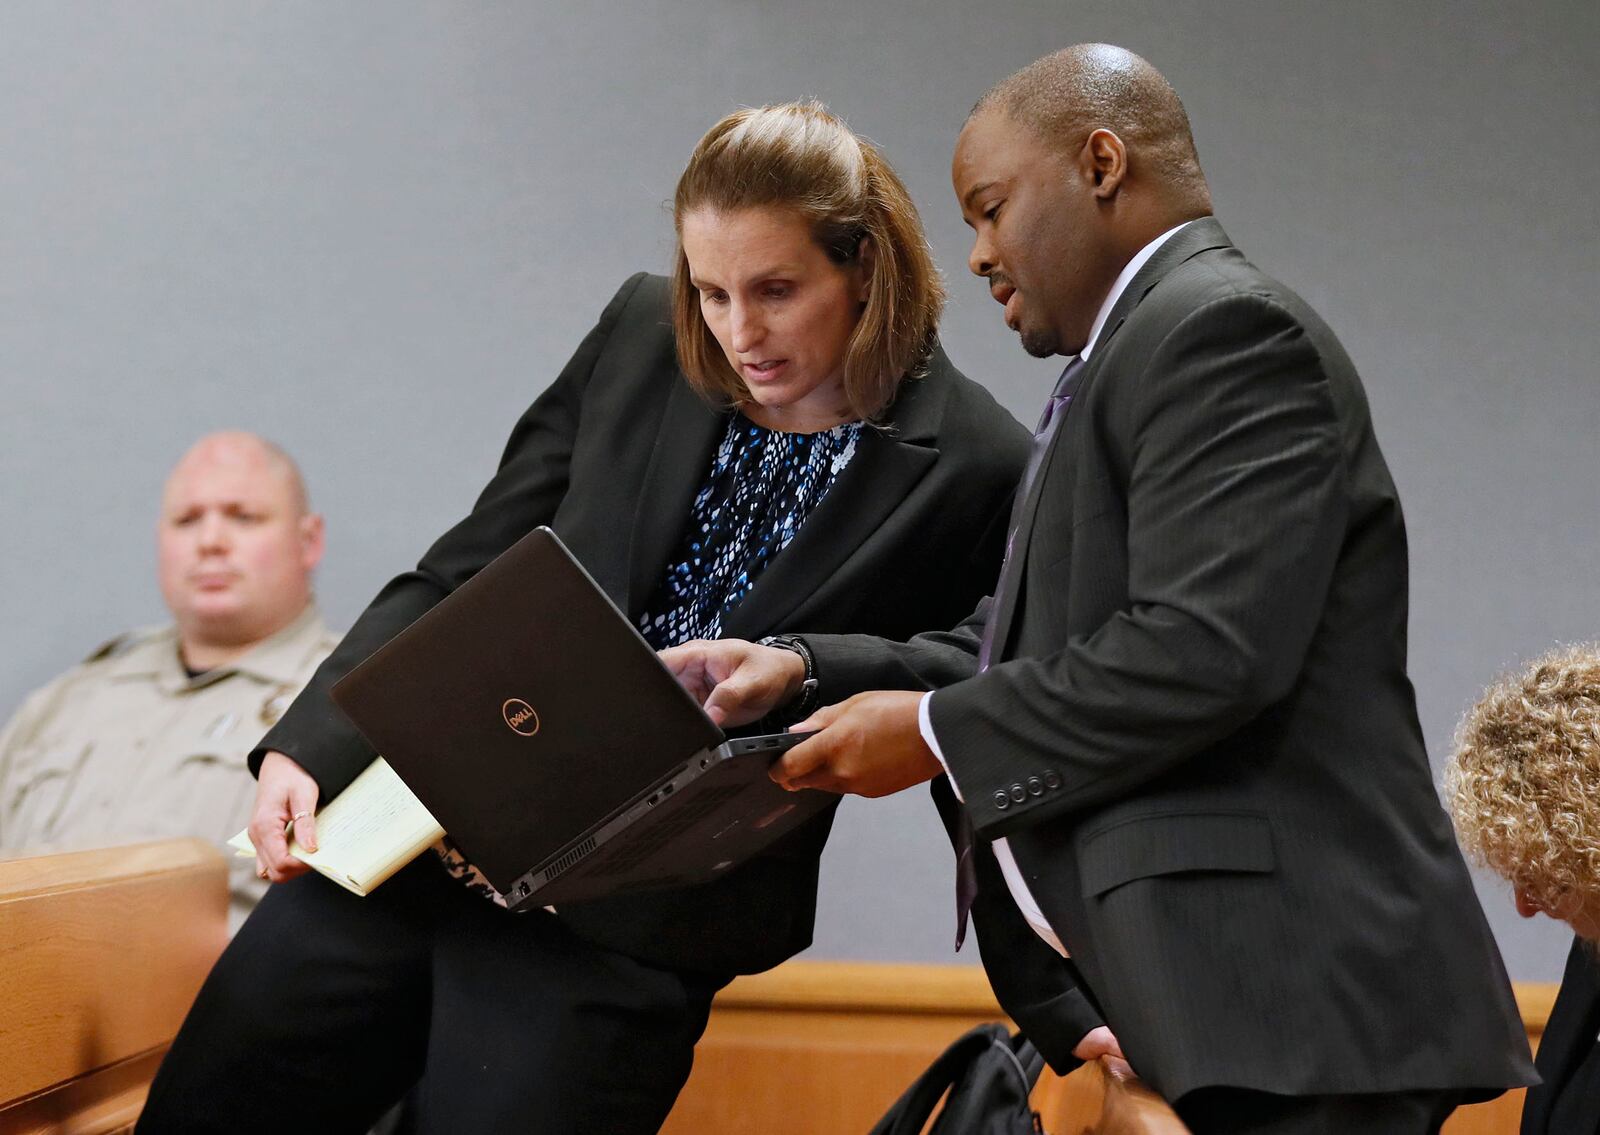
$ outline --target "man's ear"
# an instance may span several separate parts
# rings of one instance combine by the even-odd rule
[[[1127,150],[1121,139],[1111,130],[1100,128],[1090,132],[1079,155],[1079,165],[1086,178],[1091,181],[1093,195],[1099,200],[1109,200],[1119,191],[1127,173]]]
[[[325,549],[325,520],[320,514],[307,513],[298,520],[299,537],[301,544],[301,560],[304,570],[311,571],[321,562]]]
[[[869,300],[872,281],[876,265],[876,247],[871,235],[863,235],[858,248],[858,263],[861,270],[861,283],[859,301],[864,304]]]

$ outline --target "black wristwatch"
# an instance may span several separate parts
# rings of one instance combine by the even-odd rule
[[[782,634],[763,637],[758,641],[758,645],[788,650],[800,655],[804,666],[804,676],[799,693],[785,708],[785,716],[794,721],[802,720],[810,714],[819,699],[815,660],[810,649],[801,638]]]

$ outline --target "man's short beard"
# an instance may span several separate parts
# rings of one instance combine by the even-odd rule
[[[1026,352],[1035,358],[1049,358],[1059,353],[1059,339],[1053,330],[1042,328],[1021,328],[1019,332],[1021,344]]]

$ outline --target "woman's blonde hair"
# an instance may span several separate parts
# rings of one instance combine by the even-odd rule
[[[891,403],[900,379],[920,372],[933,343],[945,296],[915,207],[903,184],[876,148],[816,101],[803,101],[736,111],[715,124],[698,143],[678,183],[673,207],[678,238],[672,284],[674,325],[680,366],[691,385],[712,401],[736,404],[748,401],[749,393],[705,322],[680,239],[685,216],[700,209],[722,214],[759,206],[790,210],[807,221],[817,243],[836,264],[852,264],[862,255],[863,241],[870,240],[875,258],[866,305],[846,348],[843,390],[854,415],[872,421]]]
[[[1600,911],[1600,705],[1600,645],[1562,648],[1536,660],[1523,673],[1498,680],[1469,712],[1458,729],[1455,752],[1445,772],[1446,794],[1459,838],[1471,857],[1501,874],[1548,912],[1576,899],[1591,911]]]

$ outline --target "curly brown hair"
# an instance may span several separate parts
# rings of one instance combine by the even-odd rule
[[[1521,673],[1504,677],[1491,686],[1458,726],[1454,755],[1445,769],[1445,790],[1459,839],[1471,857],[1503,876],[1547,912],[1559,908],[1600,910],[1600,644],[1561,648],[1536,660]]]

